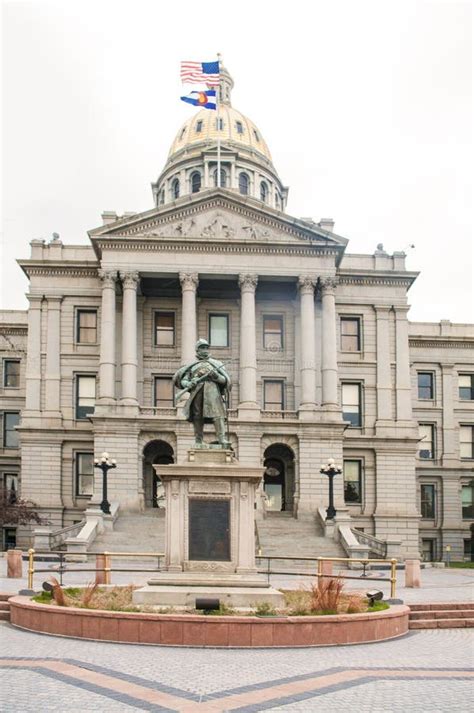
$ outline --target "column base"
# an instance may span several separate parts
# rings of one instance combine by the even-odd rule
[[[316,416],[317,408],[316,403],[312,402],[300,404],[298,411],[298,416],[299,420],[310,421],[315,420]]]
[[[125,415],[134,416],[138,415],[139,411],[139,406],[137,401],[132,399],[121,399],[118,405],[120,408],[121,414]]]
[[[241,402],[238,407],[238,413],[239,419],[251,421],[256,421],[260,420],[261,411],[259,405],[255,402]]]

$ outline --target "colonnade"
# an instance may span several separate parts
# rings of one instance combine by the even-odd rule
[[[322,395],[322,407],[330,410],[338,408],[338,395],[335,292],[337,281],[334,276],[320,278],[304,275],[299,277],[300,311],[301,398],[300,411],[313,411],[316,407],[316,374],[315,291],[318,284],[321,291],[322,302],[321,369]],[[247,411],[260,410],[257,400],[257,374],[256,291],[258,283],[258,274],[242,273],[238,277],[241,294],[240,338],[239,409]],[[139,273],[135,271],[124,271],[119,273],[123,288],[122,339],[122,391],[119,401],[124,405],[137,405],[137,380],[138,372],[137,349],[137,289],[139,281]],[[102,302],[100,360],[100,381],[99,402],[105,404],[115,402],[115,389],[116,346],[115,331],[116,306],[115,285],[118,276],[116,272],[102,269],[99,274],[102,282]],[[181,334],[181,358],[183,363],[191,361],[194,357],[194,350],[197,337],[197,317],[196,300],[199,278],[198,273],[180,273],[179,278],[182,290]]]

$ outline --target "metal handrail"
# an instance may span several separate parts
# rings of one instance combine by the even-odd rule
[[[266,556],[259,553],[257,559],[267,559],[267,567],[265,571],[270,582],[270,574],[307,575],[309,572],[284,572],[272,571],[270,566],[271,560],[317,562],[317,571],[316,576],[319,582],[321,578],[354,579],[360,579],[360,576],[323,574],[323,562],[337,562],[352,563],[357,562],[362,564],[364,569],[362,576],[368,580],[385,581],[391,581],[391,598],[395,598],[396,588],[396,571],[397,559],[390,559],[391,574],[389,578],[371,577],[366,576],[366,566],[371,563],[380,564],[381,559],[361,558],[318,557],[279,555]],[[105,584],[110,584],[110,575],[112,571],[129,572],[137,572],[157,571],[156,569],[136,568],[129,569],[125,568],[111,568],[111,557],[164,557],[164,553],[116,552],[92,552],[96,557],[103,556],[105,566],[92,568],[67,568],[68,572],[85,572],[89,571],[98,572],[102,571],[105,575]],[[60,581],[62,585],[62,573],[67,570],[64,565],[64,559],[67,554],[63,551],[36,551],[31,548],[28,552],[28,588],[33,590],[33,580],[35,572],[47,572],[51,570],[41,569],[35,569],[34,554],[53,554],[59,557],[59,565]],[[160,560],[158,558],[158,571]]]

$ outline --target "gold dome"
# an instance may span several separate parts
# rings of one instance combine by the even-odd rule
[[[183,124],[176,136],[171,146],[168,158],[168,164],[176,155],[186,148],[186,153],[195,146],[197,151],[202,151],[204,145],[216,144],[218,135],[220,135],[222,145],[252,152],[256,152],[264,156],[268,161],[272,161],[270,151],[259,130],[252,121],[228,104],[221,104],[219,111],[219,117],[223,128],[218,132],[217,125],[218,112],[214,110],[202,109]]]

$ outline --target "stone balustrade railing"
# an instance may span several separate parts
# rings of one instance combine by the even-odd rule
[[[350,528],[353,534],[359,543],[368,547],[371,552],[376,554],[383,558],[387,557],[387,544],[386,542],[366,533],[364,533],[356,529]]]

